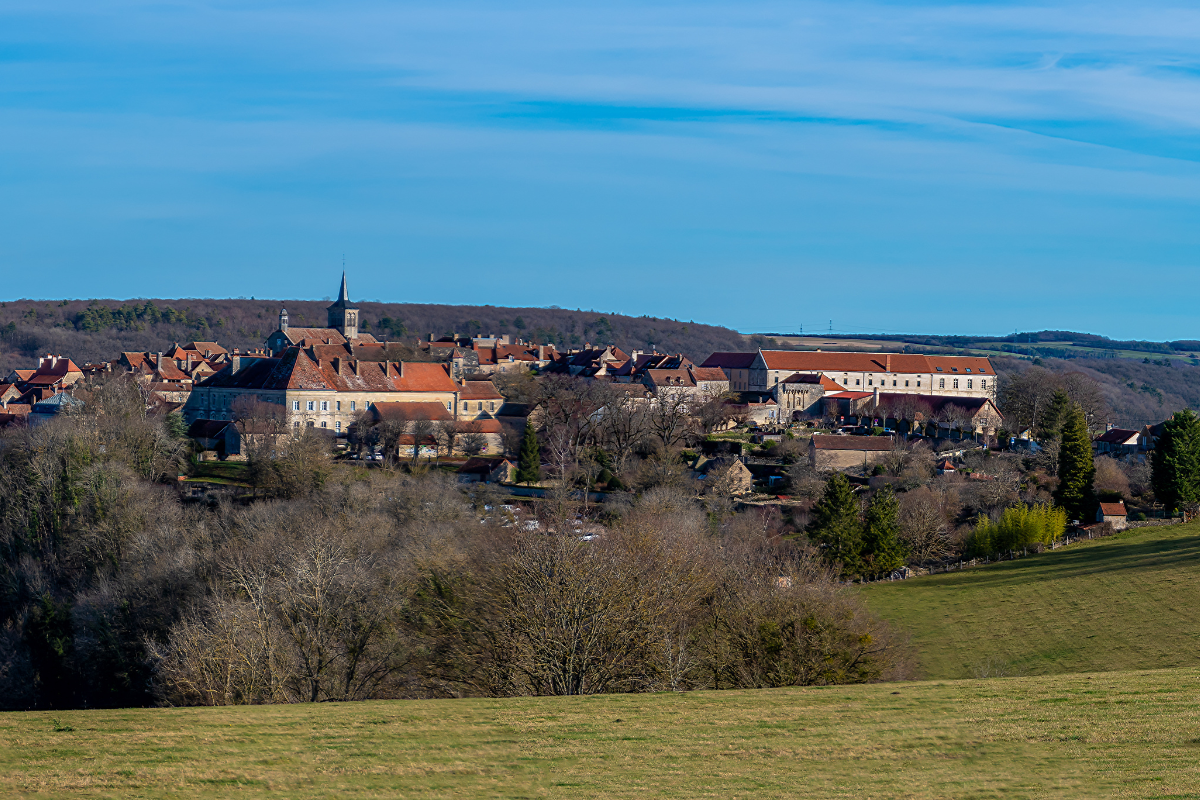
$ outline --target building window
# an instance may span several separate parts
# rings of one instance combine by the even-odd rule
[[[868,385],[873,385],[873,380],[869,379],[868,381]]]
[[[356,408],[356,401],[350,401],[350,410],[355,412]]]
[[[320,423],[320,427],[325,428],[327,427],[327,423],[324,421],[323,421]]]
[[[307,427],[312,428],[316,427],[314,421],[308,421],[307,423]]]
[[[477,410],[481,412],[483,410],[483,406],[482,402],[478,402],[477,405]]]
[[[495,409],[495,402],[493,401],[489,403],[489,411],[494,411]]]
[[[905,382],[905,386],[908,387],[909,385],[909,380],[906,380]]]
[[[339,411],[341,410],[341,401],[336,401],[336,410]]]
[[[463,402],[463,411],[467,411],[469,407],[469,403],[465,402]]]
[[[306,406],[307,411],[315,411],[315,401],[307,401]]]
[[[943,378],[939,379],[939,388],[944,389],[945,387],[945,380],[946,379]]]
[[[342,423],[340,421],[336,421],[334,426],[336,431],[341,431],[341,427]]]
[[[329,405],[328,401],[321,401],[320,408],[321,411],[325,412],[329,410]]]
[[[916,386],[919,387],[921,386],[921,383],[919,379],[916,383]]]
[[[953,386],[954,390],[959,388],[959,380],[957,379],[953,379]]]
[[[300,429],[300,421],[295,421],[294,423],[294,427],[298,429],[299,427]]]
[[[981,389],[987,390],[987,383],[986,379],[982,379],[984,380],[981,380]]]
[[[898,384],[896,380],[893,380],[893,387],[896,387]]]
[[[972,389],[973,387],[973,380],[969,379],[967,381],[967,389]]]
[[[299,411],[300,409],[300,401],[297,400],[292,402],[292,409],[295,411]]]
[[[860,379],[856,379],[855,381],[855,385],[860,385]]]

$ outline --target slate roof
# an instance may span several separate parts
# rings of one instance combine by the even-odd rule
[[[404,421],[427,420],[435,422],[449,421],[453,419],[451,412],[447,410],[444,404],[437,402],[380,402],[372,404],[371,409],[373,416],[380,421]]]
[[[757,352],[742,353],[738,352],[715,352],[706,359],[701,366],[706,367],[714,367],[730,369],[749,369],[757,356]]]
[[[1136,444],[1140,435],[1138,431],[1114,428],[1097,437],[1094,441],[1117,445],[1127,445]]]
[[[875,452],[891,450],[893,445],[891,437],[853,436],[823,435],[813,435],[812,440],[813,446],[818,450],[849,451],[870,451]]]

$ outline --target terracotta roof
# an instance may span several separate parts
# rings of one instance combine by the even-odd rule
[[[499,420],[495,419],[479,419],[466,423],[465,428],[468,432],[487,434],[498,434],[502,432],[502,426]]]
[[[710,367],[696,367],[691,370],[697,381],[726,381],[727,377],[722,369]]]
[[[28,415],[31,409],[31,406],[27,404],[10,403],[2,409],[5,413],[21,417]]]
[[[36,372],[36,370],[14,370],[14,373],[17,377],[19,381],[26,381],[33,376]]]
[[[470,401],[496,400],[503,401],[504,397],[496,390],[494,384],[490,381],[469,381],[463,381],[458,399]]]
[[[842,399],[855,400],[873,396],[873,393],[869,392],[840,391],[825,395],[826,398]]]
[[[182,346],[182,350],[189,350],[201,353],[223,354],[229,352],[216,342],[191,342]]]
[[[862,451],[887,451],[892,449],[893,444],[890,437],[855,436],[815,435],[812,438],[813,446],[819,450]]]
[[[768,369],[817,372],[888,372],[906,374],[937,373],[940,366],[943,372],[963,375],[969,374],[994,375],[988,358],[957,356],[929,356],[918,354],[901,354],[805,351],[762,350],[762,354]]]
[[[742,353],[738,352],[715,352],[706,359],[701,366],[706,367],[714,367],[730,369],[748,369],[757,357],[757,352]]]
[[[1127,511],[1123,502],[1107,503],[1100,503],[1100,511],[1105,516],[1127,516]]]

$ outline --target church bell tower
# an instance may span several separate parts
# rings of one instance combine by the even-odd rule
[[[346,276],[344,271],[339,295],[336,301],[328,307],[328,327],[338,330],[348,341],[358,336],[358,309],[348,301]]]

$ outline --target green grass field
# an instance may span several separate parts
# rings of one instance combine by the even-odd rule
[[[402,701],[257,707],[10,713],[0,715],[0,796],[49,798],[644,798],[1170,798],[1200,797],[1200,670],[1191,670],[735,692],[493,700]]]
[[[995,675],[1039,675],[1110,670],[1151,669],[1200,665],[1200,523],[1135,529],[1109,539],[1081,543],[1025,559],[952,573],[866,586],[861,592],[873,610],[911,632],[918,650],[923,677],[956,678]]]

